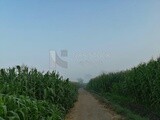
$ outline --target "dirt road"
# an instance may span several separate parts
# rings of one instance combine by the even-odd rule
[[[99,101],[94,98],[91,94],[86,91],[82,89],[80,89],[79,92],[79,96],[78,100],[75,104],[75,106],[66,117],[66,120],[120,120],[120,116],[117,115],[112,112],[104,107],[104,105],[100,104]]]

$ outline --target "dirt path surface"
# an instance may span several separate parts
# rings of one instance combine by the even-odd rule
[[[76,102],[74,107],[66,117],[66,120],[119,120],[118,116],[114,114],[105,108],[104,105],[100,104],[99,101],[94,98],[91,94],[86,91],[82,89],[80,89],[79,92],[79,97],[77,102]]]

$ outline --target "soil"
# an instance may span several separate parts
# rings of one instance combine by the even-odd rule
[[[65,120],[121,120],[121,116],[118,115],[112,111],[108,109],[96,99],[88,92],[83,89],[80,89],[79,91],[79,95],[78,100],[75,104],[74,108],[72,108],[68,115],[67,115]]]

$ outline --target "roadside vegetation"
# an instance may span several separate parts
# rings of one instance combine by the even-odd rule
[[[151,60],[147,63],[142,63],[138,65],[138,66],[131,69],[114,73],[104,74],[90,80],[90,81],[87,85],[87,89],[95,92],[104,98],[105,98],[113,103],[118,105],[122,107],[124,109],[128,109],[132,111],[133,113],[138,114],[143,117],[146,117],[152,120],[159,120],[160,118],[160,60],[159,58],[156,60]],[[137,120],[136,117],[135,120]]]
[[[19,67],[21,66],[17,66],[12,68],[6,69],[1,69],[0,72],[0,120],[63,120],[66,114],[73,105],[77,98],[78,91],[76,86],[67,79],[63,79],[59,74],[53,71],[54,72],[48,72],[46,73],[40,72],[36,69],[29,69],[29,68],[25,66]]]

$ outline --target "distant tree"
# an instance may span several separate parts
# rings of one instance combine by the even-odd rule
[[[82,87],[83,85],[84,80],[81,78],[79,78],[77,79],[80,86]]]

